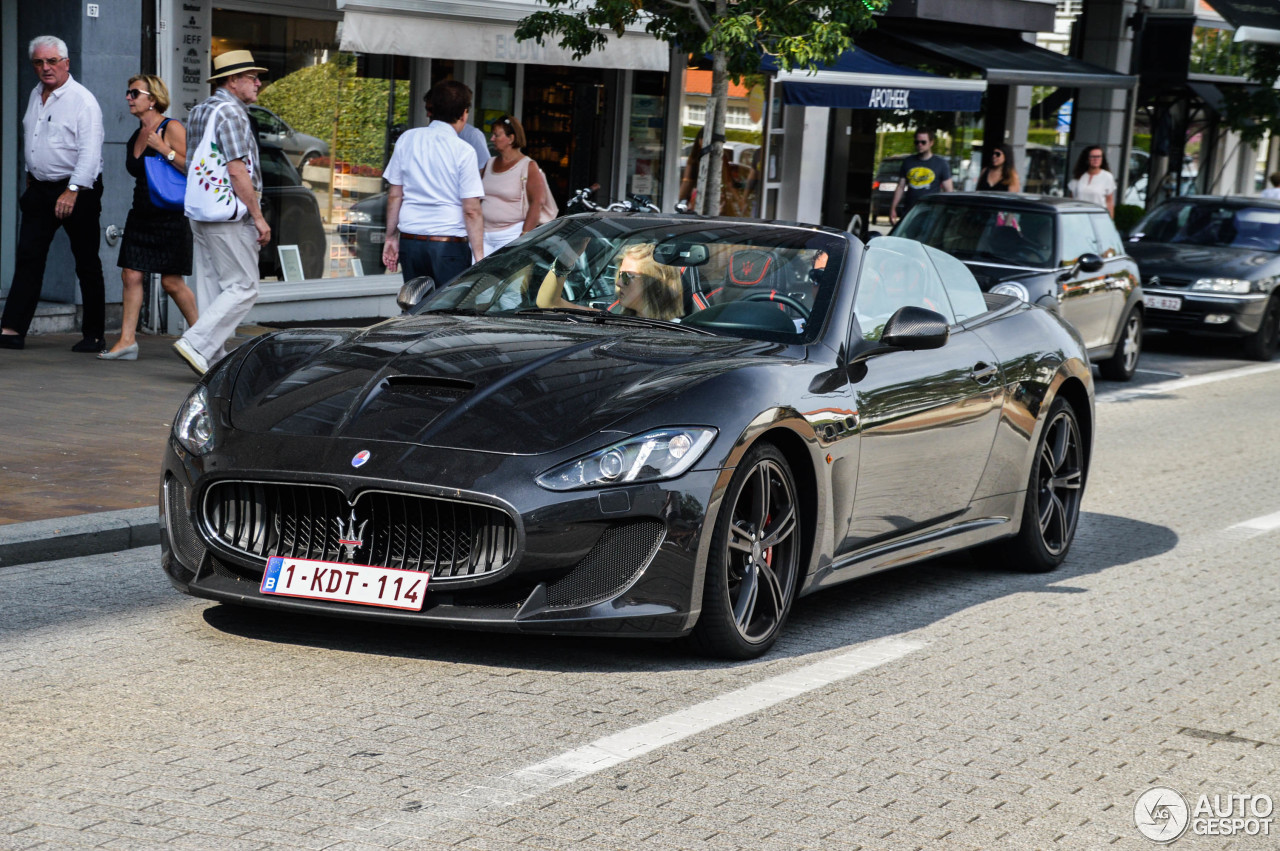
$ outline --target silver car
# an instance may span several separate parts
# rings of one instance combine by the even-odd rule
[[[266,144],[282,149],[296,169],[300,169],[312,158],[329,156],[329,143],[317,137],[296,131],[275,113],[264,107],[255,104],[248,107],[249,114],[255,123],[260,143]]]

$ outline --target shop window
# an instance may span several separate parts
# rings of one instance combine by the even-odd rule
[[[409,126],[410,90],[408,63],[404,58],[357,55],[338,50],[337,22],[214,9],[212,18],[214,54],[247,48],[268,71],[256,105],[251,110],[262,151],[265,207],[272,230],[272,243],[260,253],[260,271],[265,281],[282,278],[278,247],[297,245],[307,277],[341,277],[382,272],[380,234],[386,214],[371,212],[385,207],[385,186],[381,177],[396,136]]]
[[[666,102],[667,75],[659,72],[637,72],[634,76],[628,123],[628,138],[626,180],[626,193],[647,196],[655,205],[662,206],[663,161]]]

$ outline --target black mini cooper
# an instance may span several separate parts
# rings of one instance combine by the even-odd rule
[[[1079,332],[1103,378],[1127,382],[1135,373],[1141,349],[1145,310],[1139,269],[1105,209],[1087,202],[1056,197],[988,192],[958,192],[933,194],[916,204],[893,231],[893,235],[916,240],[944,251],[966,264],[984,291],[1012,295],[1059,314]]]

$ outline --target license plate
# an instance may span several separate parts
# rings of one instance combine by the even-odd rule
[[[1178,311],[1181,309],[1182,299],[1178,297],[1171,297],[1152,295],[1144,295],[1144,303],[1146,307],[1155,309],[1171,311]]]
[[[269,558],[260,589],[265,594],[324,600],[416,611],[422,610],[429,573],[276,556]]]
[[[380,244],[385,243],[386,236],[384,231],[375,231],[370,233],[370,242],[374,244]]]

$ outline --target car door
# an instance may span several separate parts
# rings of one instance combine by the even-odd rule
[[[860,445],[857,485],[842,551],[849,552],[948,523],[966,510],[985,468],[996,433],[1003,396],[996,356],[978,335],[952,323],[949,340],[939,349],[914,351],[901,350],[870,356],[854,374],[851,390],[859,424]],[[923,297],[907,296],[906,302],[936,310],[955,324],[956,316],[952,304],[953,274],[967,277],[968,287],[980,300],[980,289],[960,262],[948,267],[945,287],[925,247],[912,241],[883,236],[868,247],[855,304],[857,334],[876,337],[878,328],[867,329],[858,303],[872,298],[869,290],[891,273],[895,264],[921,265],[927,277]]]
[[[1105,264],[1103,268],[1091,272],[1081,269],[1079,261],[1084,254],[1101,255],[1101,248],[1089,212],[1063,213],[1059,218],[1059,241],[1060,248],[1059,307],[1061,315],[1080,333],[1087,347],[1092,349],[1110,343],[1112,335],[1111,319],[1114,301]]]
[[[1101,211],[1088,215],[1097,237],[1100,255],[1104,262],[1102,271],[1105,276],[1109,306],[1108,323],[1112,335],[1121,321],[1130,296],[1139,283],[1134,277],[1132,260],[1127,255],[1123,240],[1109,215]]]

